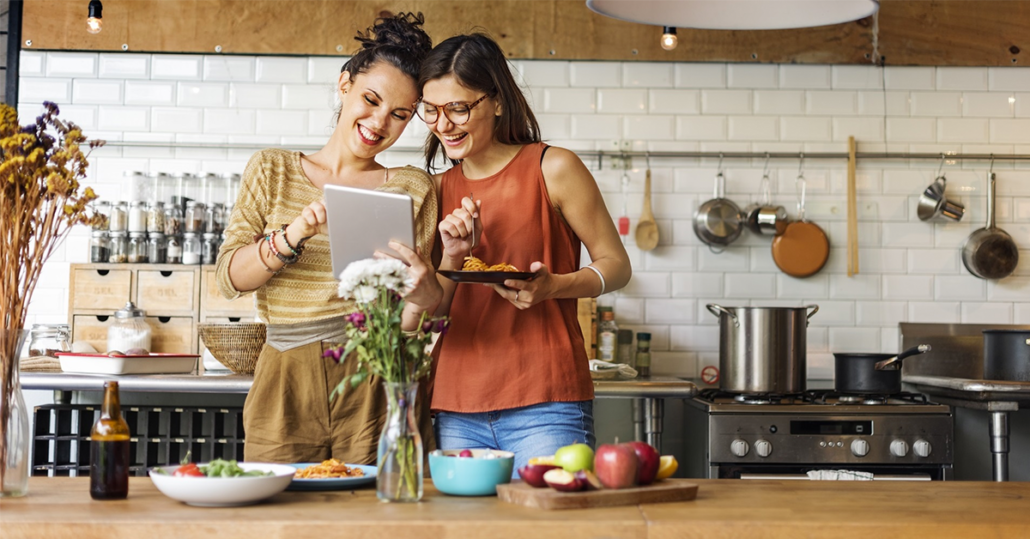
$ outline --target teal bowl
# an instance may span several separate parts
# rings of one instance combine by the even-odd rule
[[[433,483],[438,490],[446,494],[462,496],[481,496],[496,495],[496,485],[510,483],[513,474],[514,454],[510,452],[481,449],[472,449],[473,457],[457,457],[461,450],[437,450],[429,454],[429,465]],[[483,458],[488,454],[492,454],[494,458]]]

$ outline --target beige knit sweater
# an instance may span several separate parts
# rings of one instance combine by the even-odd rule
[[[232,299],[246,293],[235,289],[229,277],[229,263],[238,248],[254,243],[254,235],[263,235],[292,222],[310,202],[323,199],[323,191],[313,185],[303,172],[300,153],[277,149],[265,149],[252,156],[243,175],[240,192],[225,232],[226,238],[220,249],[216,270],[217,283],[222,296]],[[306,242],[301,258],[255,291],[258,317],[269,324],[286,324],[325,319],[354,311],[353,302],[337,297],[338,279],[333,275],[328,235],[318,234]],[[417,245],[428,263],[433,244],[437,217],[437,197],[432,179],[424,170],[410,166],[390,171],[388,181],[376,190],[408,194],[413,201]],[[352,229],[355,234],[361,234],[363,223],[355,222]],[[260,264],[255,256],[244,263]]]

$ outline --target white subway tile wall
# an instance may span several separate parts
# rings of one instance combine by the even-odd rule
[[[718,324],[706,304],[773,306],[820,305],[809,330],[809,377],[832,378],[832,351],[898,351],[899,322],[1030,323],[1030,172],[1025,164],[997,161],[999,223],[1024,249],[1015,276],[986,282],[968,274],[958,253],[968,234],[985,223],[985,162],[946,163],[949,197],[967,206],[962,222],[920,222],[915,211],[918,195],[937,177],[938,160],[865,160],[858,168],[859,275],[847,277],[846,250],[845,162],[807,158],[803,172],[807,183],[807,215],[828,233],[832,248],[826,268],[812,277],[797,280],[778,271],[770,256],[770,238],[747,234],[718,254],[699,241],[692,230],[692,216],[698,205],[713,196],[717,159],[651,158],[654,210],[662,237],[657,250],[642,252],[626,237],[635,275],[626,289],[600,297],[601,304],[614,305],[621,326],[653,333],[653,372],[696,377],[705,366],[718,364]],[[1030,68],[896,67],[853,66],[632,62],[517,61],[512,64],[550,142],[577,150],[614,150],[621,139],[635,150],[663,151],[844,152],[848,136],[855,136],[860,151],[1030,153]],[[133,191],[123,184],[123,171],[241,171],[253,151],[199,146],[223,143],[279,146],[324,144],[331,132],[335,86],[345,57],[202,56],[22,51],[19,112],[24,123],[39,113],[42,100],[53,100],[92,137],[138,142],[191,144],[192,148],[101,148],[91,160],[90,181],[102,196],[117,199]],[[88,230],[75,230],[51,258],[32,304],[32,322],[66,321],[68,264],[87,260]],[[625,209],[635,226],[641,209],[645,160],[634,159],[624,195],[620,171],[586,158],[614,218]],[[763,159],[724,161],[726,195],[742,206],[759,201]],[[770,161],[772,199],[796,216],[797,159]],[[427,131],[416,119],[384,162],[422,164],[417,150]]]

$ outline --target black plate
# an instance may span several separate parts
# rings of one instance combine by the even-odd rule
[[[461,283],[465,282],[470,283],[495,283],[499,284],[509,279],[516,280],[530,280],[535,274],[532,272],[514,272],[492,271],[461,271],[439,270],[439,274],[456,282]]]

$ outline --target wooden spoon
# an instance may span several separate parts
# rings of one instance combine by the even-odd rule
[[[659,241],[659,230],[653,215],[651,205],[651,170],[648,168],[646,172],[643,210],[635,232],[635,240],[638,248],[644,251],[649,251],[655,249]]]

